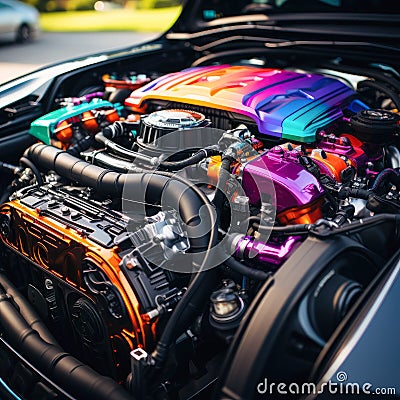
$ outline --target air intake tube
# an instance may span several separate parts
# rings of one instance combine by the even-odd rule
[[[27,149],[24,156],[28,158],[38,167],[47,170],[53,170],[58,174],[82,185],[94,188],[98,194],[121,197],[125,184],[136,189],[130,194],[130,200],[155,204],[159,204],[161,200],[179,211],[181,218],[186,225],[192,253],[206,252],[196,269],[197,272],[184,296],[178,304],[166,326],[157,347],[157,361],[161,366],[165,361],[168,350],[175,340],[190,324],[202,309],[213,289],[215,274],[215,268],[206,270],[208,265],[210,250],[215,244],[217,239],[217,231],[213,208],[205,194],[194,185],[179,176],[164,172],[140,173],[128,174],[118,173],[92,165],[73,156],[64,151],[42,144],[36,144]],[[203,235],[198,235],[196,231],[200,223],[209,227]],[[200,209],[207,211],[200,216]]]
[[[172,175],[158,172],[124,174],[112,171],[87,163],[64,151],[51,146],[40,144],[36,144],[27,149],[24,156],[31,160],[38,167],[45,170],[51,170],[68,179],[78,182],[82,185],[94,188],[96,193],[107,196],[122,197],[124,185],[136,189],[129,191],[130,201],[143,201],[153,204],[159,204],[161,199],[169,205],[177,207],[183,221],[189,229],[194,229],[201,222],[199,211],[203,205],[209,206],[209,202],[204,197],[199,195],[199,191],[190,183],[184,183],[176,177],[171,179]],[[210,232],[200,237],[189,234],[192,252],[206,251],[210,238]]]

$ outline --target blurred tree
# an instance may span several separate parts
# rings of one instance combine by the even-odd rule
[[[182,3],[182,0],[138,0],[138,4],[137,7],[143,9],[156,8],[169,7],[179,5]]]
[[[93,10],[93,7],[96,0],[21,0],[36,7],[41,12],[65,11],[80,10]],[[135,0],[135,8],[142,9],[146,9],[168,7],[179,5],[182,3],[182,0]],[[124,0],[104,0],[124,6],[128,3],[132,3],[132,1]]]

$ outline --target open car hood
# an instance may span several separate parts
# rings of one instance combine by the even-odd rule
[[[194,32],[204,28],[243,21],[247,23],[256,22],[262,22],[273,23],[279,21],[293,22],[319,20],[325,21],[342,19],[351,21],[356,25],[359,20],[354,20],[354,15],[362,16],[371,21],[381,21],[384,25],[388,20],[388,15],[396,18],[395,14],[400,14],[400,6],[397,2],[383,1],[359,1],[345,2],[325,0],[316,0],[305,3],[291,0],[241,0],[237,1],[221,0],[216,1],[208,0],[195,0],[191,1],[183,0],[183,12],[171,31],[177,32],[189,31]]]
[[[360,7],[338,9],[333,1],[296,2],[196,0],[186,2],[176,25],[153,42],[47,67],[0,87],[0,396],[38,400],[48,399],[151,400],[253,399],[266,378],[278,388],[291,382],[303,384],[321,378],[315,367],[330,368],[329,349],[347,339],[352,327],[363,323],[374,294],[388,279],[393,262],[400,258],[400,75],[399,20],[390,3],[352,2]],[[396,334],[396,312],[391,311],[383,323]]]

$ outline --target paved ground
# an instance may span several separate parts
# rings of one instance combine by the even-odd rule
[[[0,43],[0,83],[36,69],[41,66],[68,59],[102,51],[107,50],[124,47],[148,40],[157,36],[159,34],[126,32],[97,32],[95,33],[42,33],[40,38],[34,42],[26,44]]]

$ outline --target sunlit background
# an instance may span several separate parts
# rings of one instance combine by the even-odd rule
[[[170,28],[180,14],[182,0],[29,0],[22,1],[39,11],[38,21],[40,28],[40,34],[25,40],[18,40],[18,31],[22,29],[22,22],[18,22],[11,37],[0,34],[0,84],[47,65],[91,54],[125,47],[153,39]],[[1,2],[15,2],[15,0],[0,0],[0,25],[2,21],[2,11]],[[4,12],[3,23],[9,22]]]
[[[171,25],[179,14],[181,0],[115,0],[111,1],[103,0],[25,0],[25,3],[32,5],[38,9],[41,14],[40,18],[41,26],[44,31],[72,31],[117,30],[121,31],[126,30],[152,32],[165,30]]]

